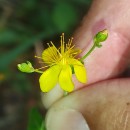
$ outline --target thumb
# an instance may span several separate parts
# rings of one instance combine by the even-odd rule
[[[59,108],[55,107],[57,108],[52,109],[49,113],[47,117],[46,123],[47,122],[46,126],[47,130],[90,130],[88,125],[85,119],[81,113],[74,109],[68,108]]]
[[[130,110],[129,112],[130,106],[130,96],[129,98],[130,92],[130,79],[114,79],[116,80],[112,80],[101,82],[97,84],[89,86],[85,88],[80,89],[80,90],[73,93],[62,99],[53,105],[52,106],[49,110],[46,117],[46,124],[47,130],[88,130],[88,124],[91,130],[129,130],[130,128],[130,120],[129,115],[130,117]]]

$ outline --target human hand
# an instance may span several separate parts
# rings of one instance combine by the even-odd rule
[[[47,108],[49,107],[49,110],[47,114],[46,121],[47,130],[87,130],[87,122],[91,130],[126,130],[130,129],[130,119],[129,115],[130,101],[130,78],[119,78],[120,74],[128,67],[128,65],[130,54],[129,50],[130,48],[130,32],[129,34],[130,24],[129,22],[130,18],[130,13],[129,8],[130,4],[129,0],[114,0],[116,1],[108,0],[110,1],[102,0],[95,0],[92,5],[90,10],[88,14],[84,19],[81,26],[77,31],[77,32],[74,36],[75,43],[83,50],[83,56],[91,45],[91,40],[93,35],[97,32],[106,28],[108,29],[109,33],[108,40],[104,44],[102,48],[98,49],[91,54],[85,61],[85,65],[87,70],[88,80],[88,84],[84,86],[75,81],[76,91],[69,95],[54,103],[55,100],[55,95],[59,95],[56,98],[63,96],[61,92],[56,90],[44,96],[44,103]]]

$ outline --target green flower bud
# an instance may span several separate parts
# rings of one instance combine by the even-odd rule
[[[28,60],[27,63],[22,63],[17,65],[18,69],[22,72],[31,73],[35,71],[32,65]]]
[[[94,42],[97,47],[101,47],[102,46],[100,42],[103,42],[107,39],[108,35],[108,30],[106,29],[102,31],[101,31],[96,34],[94,38]]]

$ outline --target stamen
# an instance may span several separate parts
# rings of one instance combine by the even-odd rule
[[[70,45],[71,44],[72,46],[73,37],[71,37]]]
[[[63,55],[65,51],[65,47],[64,42],[65,44],[64,39],[64,33],[62,33],[61,38],[61,42],[60,40],[61,44],[61,55]]]
[[[41,59],[43,58],[35,55],[34,57],[37,58]]]
[[[52,41],[50,41],[50,42],[52,46],[52,48],[51,46],[49,52],[50,50],[49,55],[49,56],[53,59],[51,60],[57,60],[57,50]],[[50,55],[51,55],[52,56],[50,56]]]
[[[46,44],[50,47],[51,47],[49,43]]]
[[[60,39],[61,45],[61,53],[63,56],[63,44],[62,39],[62,35],[59,37],[61,37],[61,41]]]
[[[68,49],[67,43],[65,48],[67,49],[65,51],[69,50]]]
[[[71,45],[69,49],[72,49],[76,46],[74,44],[72,47]]]
[[[68,45],[70,42],[70,38],[68,41]]]
[[[65,43],[64,40],[64,33],[62,33],[63,43],[63,54],[65,50],[65,49],[64,46],[65,48],[64,43]]]
[[[38,63],[44,64],[44,62],[39,61]]]
[[[35,70],[38,70],[49,67],[50,66],[44,66],[42,67]]]
[[[69,49],[70,45],[70,39],[68,40],[67,49]]]
[[[70,40],[69,38],[67,45],[67,49],[70,49],[72,45],[73,38],[72,36]]]
[[[59,61],[59,59],[60,55],[61,55],[59,51],[55,46],[52,41],[49,41],[51,42],[46,44],[50,47],[47,48],[45,54],[43,51],[43,56],[42,54],[43,60],[44,60],[46,64],[50,64],[50,65],[55,62],[55,63]]]
[[[53,64],[41,67],[37,69],[34,70],[37,70],[43,69],[54,65],[55,65],[55,63]]]
[[[52,41],[50,42],[51,44],[55,49],[60,56],[61,56],[60,52],[59,51],[55,46]]]

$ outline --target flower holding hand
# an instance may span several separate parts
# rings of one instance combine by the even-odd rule
[[[46,66],[44,66],[38,69],[34,69],[32,65],[28,60],[27,63],[18,64],[18,69],[23,72],[30,73],[35,72],[42,73],[42,74],[39,79],[40,87],[43,92],[48,92],[54,88],[57,83],[59,83],[60,87],[66,92],[72,92],[74,89],[74,84],[72,81],[72,76],[74,73],[76,77],[79,82],[83,83],[87,83],[87,76],[86,69],[84,65],[84,60],[95,48],[96,47],[100,48],[102,46],[100,42],[104,42],[107,38],[108,36],[108,32],[105,28],[105,30],[99,32],[95,35],[93,39],[93,43],[94,43],[92,47],[83,57],[79,58],[78,55],[80,52],[81,54],[81,50],[77,48],[73,45],[73,38],[69,39],[68,42],[69,43],[65,43],[64,37],[64,33],[62,33],[61,37],[60,46],[58,49],[51,41],[49,45],[48,43],[48,48],[43,51],[42,56],[43,57],[40,57],[34,56],[42,59],[44,64],[46,64]],[[44,71],[40,71],[40,69],[44,69],[42,68],[48,68]]]

